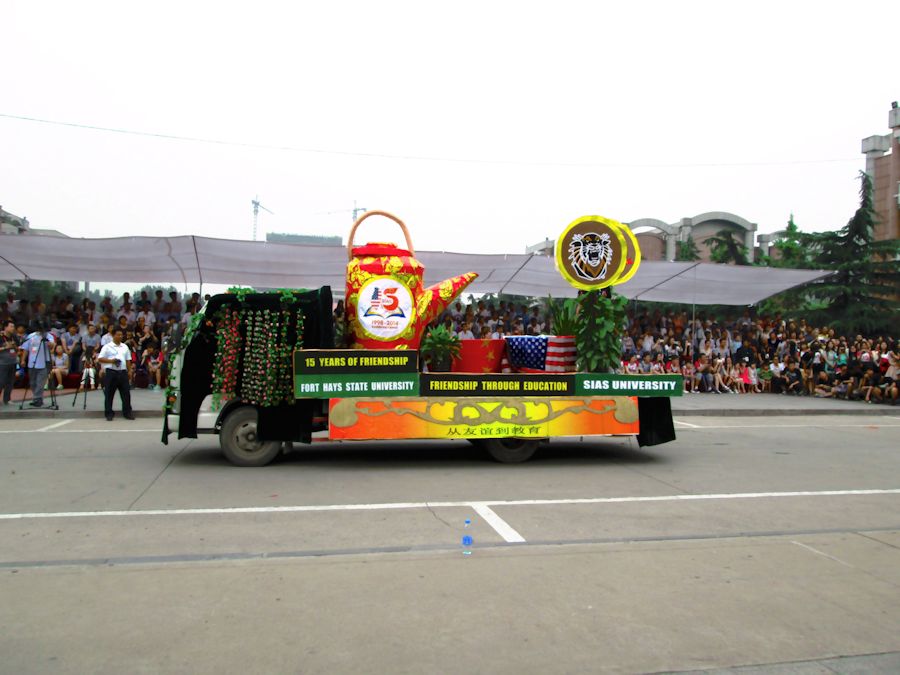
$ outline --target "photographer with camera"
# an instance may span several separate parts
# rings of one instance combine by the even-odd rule
[[[28,375],[34,400],[28,405],[32,407],[43,407],[43,392],[48,376],[52,350],[55,344],[53,334],[48,331],[46,323],[41,319],[36,319],[34,325],[34,330],[25,340],[21,346],[23,357],[22,365],[28,369]]]
[[[112,405],[115,392],[118,390],[122,404],[122,411],[125,419],[134,420],[131,404],[129,386],[131,370],[133,366],[131,350],[123,341],[124,330],[118,326],[112,329],[112,341],[107,343],[101,348],[97,362],[104,364],[105,414],[107,421],[112,421],[114,417]]]
[[[0,388],[3,404],[9,404],[15,380],[16,369],[19,359],[18,353],[19,343],[13,320],[5,320],[3,324],[3,329],[0,333]]]

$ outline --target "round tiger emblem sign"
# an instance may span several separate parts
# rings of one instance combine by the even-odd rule
[[[597,289],[607,287],[633,275],[639,263],[639,250],[636,239],[628,227],[616,221],[599,216],[588,216],[578,219],[569,225],[558,239],[556,245],[556,259],[557,267],[564,278],[575,287],[586,290]]]

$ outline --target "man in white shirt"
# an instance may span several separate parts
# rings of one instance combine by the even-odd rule
[[[152,310],[151,312],[149,302],[143,306],[143,307],[139,313],[138,312],[137,318],[144,318],[144,325],[152,327],[156,320],[156,316]]]
[[[118,389],[121,401],[124,419],[134,420],[130,399],[129,376],[132,365],[131,352],[128,346],[123,343],[124,331],[119,327],[112,329],[112,340],[102,347],[97,361],[105,366],[104,371],[105,403],[105,414],[107,421],[112,421],[114,416],[112,404],[115,393]]]

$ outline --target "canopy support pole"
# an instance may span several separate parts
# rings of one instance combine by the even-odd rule
[[[507,285],[512,282],[527,264],[533,259],[535,254],[532,254],[531,257],[526,258],[522,265],[517,269],[503,285],[500,289],[497,294],[499,300],[500,295],[503,293]]]
[[[0,260],[2,260],[18,271],[22,274],[25,280],[30,280],[30,277],[24,271],[9,260],[1,255]]]
[[[696,350],[700,344],[696,339],[696,265],[692,268],[694,269],[692,301],[691,339],[692,343],[692,358],[696,356]]]
[[[198,252],[196,244],[196,237],[192,235],[191,237],[196,260],[198,276],[200,281],[199,292],[202,299],[202,289],[203,283],[202,270],[200,265]]]

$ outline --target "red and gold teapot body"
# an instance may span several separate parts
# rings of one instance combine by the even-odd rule
[[[402,221],[390,213],[379,211],[371,211],[362,215],[354,224],[348,240],[348,262],[346,280],[345,313],[349,346],[355,348],[378,349],[418,349],[425,327],[446,308],[466,286],[478,276],[471,272],[448,279],[428,288],[424,286],[424,266],[416,259],[408,230]],[[374,215],[380,215],[393,220],[402,228],[408,248],[402,249],[391,243],[371,243],[354,247],[353,241],[356,230],[364,219]]]

